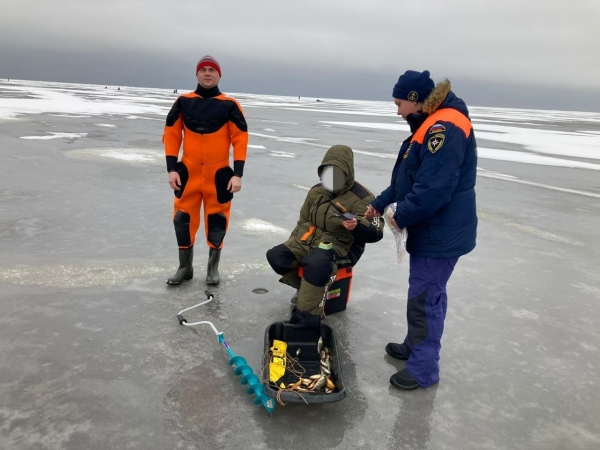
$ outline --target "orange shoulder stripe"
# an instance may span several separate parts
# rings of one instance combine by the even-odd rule
[[[181,94],[180,97],[193,98],[199,98],[200,96],[194,92],[188,92],[190,93]]]
[[[425,137],[429,130],[436,122],[441,121],[450,122],[462,130],[467,138],[471,135],[472,125],[469,119],[457,110],[450,108],[445,108],[435,112],[430,116],[424,122],[414,135],[410,142],[415,142],[422,144]]]

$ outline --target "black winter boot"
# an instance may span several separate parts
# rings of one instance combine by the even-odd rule
[[[176,273],[170,278],[166,282],[167,284],[172,285],[180,285],[183,281],[193,279],[193,268],[192,264],[193,260],[193,247],[184,249],[179,248],[179,267]]]
[[[209,257],[207,269],[206,284],[209,285],[218,285],[220,282],[220,278],[218,268],[219,263],[220,259],[221,250],[217,249],[209,248]]]
[[[420,387],[415,378],[411,375],[409,371],[405,368],[390,377],[390,383],[395,387],[401,390],[405,390],[407,391],[416,389]]]
[[[388,343],[385,348],[386,353],[390,356],[396,359],[401,360],[408,360],[410,356],[411,352],[410,348],[404,343],[400,344],[394,343]]]
[[[290,318],[289,324],[294,326],[289,332],[287,338],[288,342],[298,341],[299,342],[317,342],[321,335],[320,324],[320,315],[312,315],[308,312],[295,310],[292,314]]]

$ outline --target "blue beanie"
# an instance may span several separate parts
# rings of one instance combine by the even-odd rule
[[[433,80],[430,77],[430,72],[427,70],[421,72],[409,70],[400,76],[398,81],[394,87],[393,92],[393,97],[398,99],[419,102],[423,102],[435,87]]]

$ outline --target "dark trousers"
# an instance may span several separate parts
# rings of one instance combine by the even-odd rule
[[[331,274],[333,270],[335,253],[331,250],[315,249],[299,258],[284,244],[280,244],[268,250],[266,255],[269,263],[275,272],[280,275],[285,275],[292,270],[297,271],[298,266],[303,266],[303,278],[313,285],[321,287],[326,285],[330,279]]]
[[[409,346],[411,353],[406,365],[407,369],[415,378],[421,387],[428,387],[439,382],[439,357],[447,307],[446,285],[459,258],[428,258],[411,256],[410,260],[407,311],[408,332],[404,342]]]

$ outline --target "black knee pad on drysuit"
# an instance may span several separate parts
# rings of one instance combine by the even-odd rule
[[[215,171],[215,184],[217,197],[217,201],[221,204],[225,204],[232,200],[234,194],[227,190],[228,185],[233,175],[233,169],[228,166]]]
[[[428,289],[416,297],[408,300],[407,305],[408,339],[411,345],[417,345],[429,337],[429,327],[427,315],[425,309],[425,302],[427,297]]]
[[[190,215],[182,211],[178,210],[175,215],[173,220],[177,241],[179,247],[191,247],[191,241],[189,228],[190,224]]]
[[[209,214],[207,217],[208,232],[207,236],[207,240],[212,244],[218,249],[220,247],[226,233],[227,223],[227,219],[225,215],[221,213],[216,214]]]
[[[325,286],[330,281],[330,277],[333,270],[334,258],[334,253],[332,250],[328,250],[317,248],[303,258],[301,263],[303,267],[303,278],[309,283],[315,286]]]
[[[296,258],[292,251],[287,247],[283,243],[274,247],[267,251],[266,256],[269,263],[272,268],[277,274],[281,275],[285,275],[292,270],[292,265],[296,262]]]

